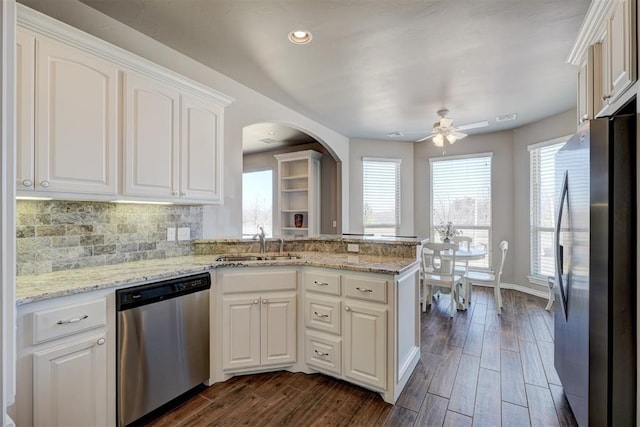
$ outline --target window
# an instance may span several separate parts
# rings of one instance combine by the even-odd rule
[[[397,235],[400,224],[400,159],[363,158],[363,221],[364,233],[372,233],[378,235]]]
[[[472,246],[485,246],[488,256],[481,260],[471,261],[469,265],[480,267],[489,267],[491,260],[491,162],[492,158],[491,154],[480,154],[482,155],[435,158],[430,160],[431,170],[431,237],[434,242],[442,240],[433,227],[450,222],[465,236],[472,237]]]
[[[273,170],[260,171],[243,173],[243,180],[242,184],[243,196],[242,200],[243,216],[243,223],[242,234],[252,236],[256,234],[259,226],[263,226],[266,234],[271,236],[272,232],[272,214],[273,210],[272,206],[273,198],[272,194],[273,184],[272,178]]]
[[[557,152],[564,144],[566,138],[529,146],[530,158],[530,207],[531,211],[530,220],[530,280],[536,283],[546,283],[546,276],[554,276],[555,262],[553,248],[557,199],[555,191],[557,180],[563,177],[556,177],[555,162],[555,156]]]

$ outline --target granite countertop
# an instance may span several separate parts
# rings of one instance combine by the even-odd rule
[[[216,262],[217,255],[195,255],[140,261],[104,266],[61,271],[36,275],[17,276],[16,285],[16,304],[19,305],[74,294],[118,287],[201,272],[209,269],[229,267],[235,268],[269,266],[311,266],[387,274],[400,274],[419,262],[414,258],[401,258],[384,256],[338,253],[312,252],[295,252],[299,259],[228,262]]]

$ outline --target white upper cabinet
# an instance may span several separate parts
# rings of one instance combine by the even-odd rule
[[[620,0],[614,2],[613,8],[607,18],[606,29],[607,34],[603,46],[603,93],[602,97],[605,103],[611,103],[617,100],[624,91],[636,80],[635,49],[635,15],[634,0]]]
[[[134,196],[154,196],[162,198],[173,198],[178,196],[179,140],[179,91],[153,79],[131,72],[124,74],[124,185],[123,194]]]
[[[21,5],[17,5],[19,26],[17,51],[18,81],[18,133],[17,188],[22,195],[29,191],[61,198],[112,200],[123,199],[205,204],[222,202],[223,177],[222,160],[224,109],[233,99],[212,89]]]
[[[116,194],[116,188],[118,71],[116,66],[95,56],[46,37],[20,30],[18,38],[18,58],[19,66],[18,90],[19,132],[18,167],[18,190],[28,190],[96,194]]]
[[[578,67],[578,96],[577,101],[578,125],[591,118],[612,114],[633,97],[633,91],[628,90],[637,80],[636,0],[604,0],[592,2],[567,61]]]
[[[222,198],[222,181],[221,177],[222,163],[222,118],[223,110],[220,106],[197,97],[184,94],[181,98],[181,116],[180,171],[180,194],[181,198],[193,200],[206,200],[212,202],[220,202]]]
[[[124,76],[124,185],[123,194],[130,196],[152,197],[183,202],[204,202],[215,203],[221,201],[222,180],[221,176],[221,127],[222,107],[190,94],[181,94],[179,90],[158,80],[133,72],[126,72]]]

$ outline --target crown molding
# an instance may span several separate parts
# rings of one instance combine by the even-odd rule
[[[567,59],[567,63],[577,66],[580,66],[581,59],[590,45],[596,42],[607,15],[614,6],[616,2],[621,0],[592,0],[573,46]]]
[[[17,22],[19,26],[87,52],[117,65],[124,71],[133,71],[160,81],[183,91],[224,107],[232,103],[235,99],[209,87],[116,46],[101,39],[25,6],[17,3]]]

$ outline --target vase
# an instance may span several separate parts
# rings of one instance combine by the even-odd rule
[[[443,239],[444,244],[445,243],[449,243],[451,242],[450,238],[446,237]]]
[[[298,213],[294,215],[294,224],[296,228],[301,228],[303,224],[303,214]]]

